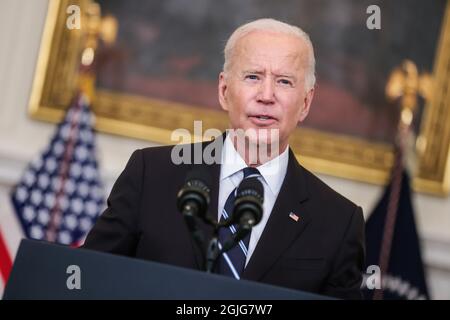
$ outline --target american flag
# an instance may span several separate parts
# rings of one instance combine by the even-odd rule
[[[289,217],[295,221],[296,223],[299,219],[299,216],[296,214],[292,212],[290,212]]]
[[[105,204],[102,185],[100,180],[98,166],[95,154],[95,136],[93,128],[94,116],[90,110],[87,99],[84,95],[78,94],[73,103],[66,113],[62,122],[58,125],[55,133],[46,149],[28,165],[20,181],[13,189],[11,195],[12,205],[17,224],[23,237],[54,242],[62,244],[76,246],[82,243],[86,234],[92,227],[97,217],[104,208]],[[3,225],[0,229],[0,273],[1,277],[0,288],[0,296],[7,279],[10,272],[17,244],[8,244],[8,238],[19,238],[6,235],[7,226]]]

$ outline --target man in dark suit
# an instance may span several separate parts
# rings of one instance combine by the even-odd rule
[[[189,231],[176,205],[176,196],[188,172],[195,166],[200,166],[212,176],[211,197],[208,214],[218,220],[226,217],[231,210],[229,206],[233,201],[235,189],[249,172],[261,182],[264,188],[264,211],[262,221],[252,229],[251,235],[238,244],[228,256],[222,255],[219,272],[241,279],[247,279],[336,297],[354,299],[361,298],[360,288],[364,263],[364,221],[361,208],[337,193],[300,165],[288,145],[289,136],[308,114],[314,92],[314,53],[309,37],[298,28],[272,19],[260,19],[240,27],[231,36],[226,45],[224,69],[219,78],[219,98],[222,108],[229,113],[231,131],[217,138],[221,146],[217,151],[221,161],[211,164],[178,164],[174,159],[174,146],[149,148],[135,151],[114,186],[108,200],[108,207],[87,237],[84,247],[98,250],[196,269],[202,269],[201,254],[191,238]],[[239,143],[239,130],[258,133],[247,137],[245,144]],[[208,237],[212,235],[212,227],[200,222],[200,228]],[[268,149],[267,158],[260,155],[262,149]],[[212,142],[206,142],[201,145],[201,151]],[[257,155],[251,154],[251,150],[258,150]]]

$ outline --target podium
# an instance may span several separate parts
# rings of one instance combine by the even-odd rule
[[[33,240],[22,240],[5,291],[3,299],[11,300],[16,299],[133,299],[184,300],[290,300],[329,299],[327,297],[245,280],[236,280],[228,277],[152,262],[146,261],[83,249],[79,249]]]

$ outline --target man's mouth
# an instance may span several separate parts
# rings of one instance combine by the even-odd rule
[[[252,122],[258,125],[270,125],[276,122],[277,120],[276,118],[269,115],[250,115],[249,117]]]
[[[261,120],[265,120],[272,119],[276,120],[277,119],[273,116],[266,114],[252,114],[254,115],[249,115],[249,117],[252,117],[257,118]]]

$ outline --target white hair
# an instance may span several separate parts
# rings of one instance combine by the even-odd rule
[[[241,38],[253,31],[267,31],[295,36],[304,41],[309,49],[308,52],[307,68],[305,78],[305,89],[309,90],[313,88],[316,82],[315,71],[315,60],[313,47],[309,36],[301,28],[270,18],[263,18],[265,19],[260,19],[250,22],[239,27],[231,34],[226,43],[224,50],[224,61],[223,70],[226,74],[230,70],[231,62],[236,44]]]

